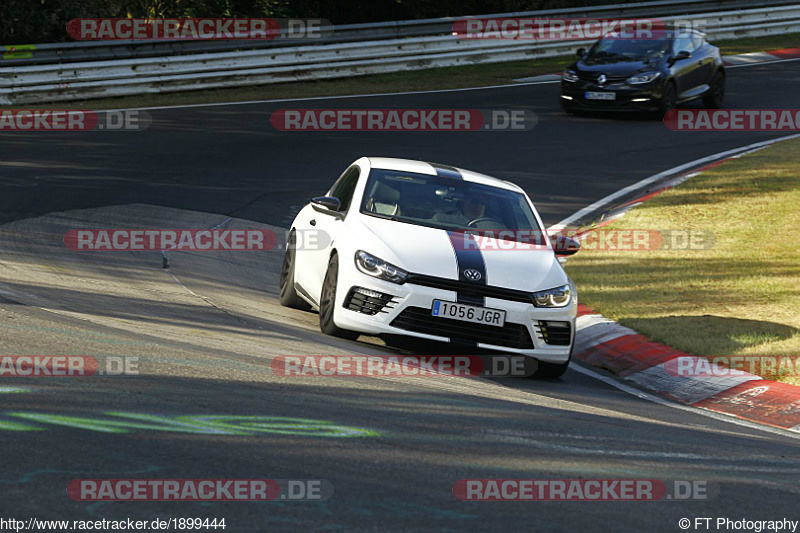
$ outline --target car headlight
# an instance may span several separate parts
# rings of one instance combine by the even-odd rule
[[[562,80],[568,82],[575,82],[579,80],[579,78],[575,72],[571,70],[566,70],[562,75]]]
[[[563,307],[568,306],[571,300],[572,292],[569,284],[567,284],[562,286],[547,290],[533,293],[533,304],[537,307],[547,307],[551,308],[556,307]]]
[[[358,270],[368,275],[398,284],[402,284],[407,276],[407,272],[364,251],[358,251],[355,255],[355,262]]]
[[[630,84],[644,84],[652,82],[660,76],[660,72],[646,72],[644,73],[637,74],[628,78],[627,81]]]

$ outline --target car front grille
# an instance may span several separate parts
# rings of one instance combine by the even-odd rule
[[[374,315],[380,312],[386,313],[388,309],[392,309],[394,303],[397,303],[392,295],[360,287],[352,287],[345,298],[343,304],[344,308],[368,315]]]
[[[597,84],[597,81],[601,73],[591,72],[582,72],[578,75],[581,80],[591,82]],[[626,76],[612,76],[606,75],[607,78],[604,85],[617,84],[626,82],[630,75]]]
[[[551,345],[568,346],[571,340],[571,323],[560,321],[547,321],[539,320],[535,326],[538,338],[542,340],[547,344]]]
[[[524,291],[500,287],[479,284],[473,282],[456,280],[412,273],[407,276],[405,282],[413,284],[457,292],[461,296],[472,298],[479,298],[488,297],[518,302],[531,303],[533,302],[532,294]]]
[[[534,346],[527,328],[523,324],[507,323],[502,327],[497,327],[432,316],[430,308],[409,307],[403,310],[389,325],[398,328],[419,333],[449,338],[454,342],[463,341],[473,343],[482,343],[518,349],[532,349]]]

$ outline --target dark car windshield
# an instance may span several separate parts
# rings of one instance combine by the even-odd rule
[[[661,57],[666,54],[669,49],[669,44],[671,40],[671,36],[667,34],[663,34],[660,38],[644,39],[627,39],[608,37],[602,39],[594,44],[588,52],[587,57],[598,60],[607,59],[617,59],[621,60],[630,59],[648,59]]]
[[[491,186],[450,178],[374,168],[370,173],[361,205],[361,212],[368,215],[419,225],[454,231],[463,230],[485,230],[495,232],[503,230],[514,230],[514,237],[507,233],[501,237],[506,240],[518,240],[517,235],[525,235],[528,241],[531,235],[541,235],[537,220],[525,196],[518,192]]]

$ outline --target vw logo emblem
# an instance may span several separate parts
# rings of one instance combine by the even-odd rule
[[[598,78],[598,84],[602,85],[603,84],[607,81],[607,78],[605,74],[601,74]]]
[[[477,281],[481,279],[483,277],[482,276],[481,272],[475,269],[466,269],[463,271],[463,275],[468,279],[473,281]]]

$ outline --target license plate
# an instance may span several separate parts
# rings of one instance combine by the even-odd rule
[[[586,92],[584,97],[588,100],[616,100],[616,94],[612,92]]]
[[[432,316],[500,327],[504,326],[506,312],[502,310],[493,309],[445,301],[433,300]]]

